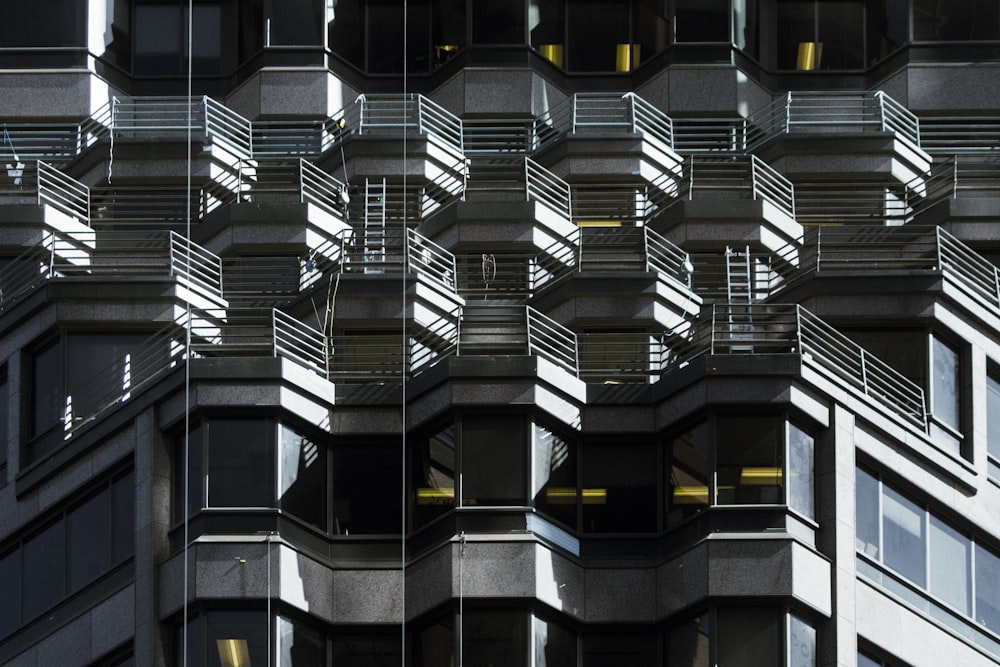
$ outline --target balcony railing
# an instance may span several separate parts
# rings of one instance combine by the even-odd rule
[[[176,233],[167,231],[145,232],[88,232],[69,235],[54,232],[46,245],[33,247],[6,264],[0,272],[0,310],[8,309],[34,287],[52,278],[98,277],[119,278],[134,276],[174,276],[179,283],[210,297],[222,298],[222,271],[220,258]]]
[[[551,319],[528,305],[526,312],[528,353],[547,359],[566,370],[577,375],[579,367],[577,341],[574,332]]]
[[[346,107],[336,115],[329,142],[332,146],[353,133],[360,135],[396,135],[402,132],[414,132],[432,139],[464,155],[464,137],[462,120],[421,94],[361,94],[353,105]]]
[[[795,188],[789,180],[754,155],[711,156],[693,155],[687,159],[686,175],[679,185],[680,196],[687,199],[748,199],[766,201],[793,219],[796,215],[795,201],[796,197]]]
[[[629,93],[576,93],[565,102],[544,113],[535,120],[534,147],[541,148],[556,140],[562,135],[582,133],[617,133],[640,134],[657,144],[661,149],[674,150],[673,126],[671,118],[636,94]]]
[[[571,190],[569,184],[562,179],[527,157],[524,161],[525,175],[525,193],[528,200],[536,201],[546,206],[567,220],[571,218]]]
[[[691,340],[678,348],[669,365],[671,369],[706,354],[799,354],[803,367],[809,367],[840,387],[846,387],[855,395],[873,403],[905,424],[927,433],[927,419],[923,390],[917,385],[808,311],[797,305],[755,304],[751,305],[717,304],[706,311],[696,324]]]
[[[795,185],[796,218],[802,225],[850,224],[872,224],[901,225],[911,220],[914,212],[911,203],[912,198],[905,187],[883,183],[811,182],[800,182]]]
[[[62,173],[47,163],[39,161],[37,167],[38,205],[47,204],[77,221],[90,225],[90,191],[86,185]]]
[[[769,105],[752,113],[747,122],[745,150],[751,151],[777,136],[801,131],[812,132],[877,132],[891,134],[918,148],[921,146],[919,118],[882,91],[849,93],[789,91],[785,96],[777,99]]]
[[[917,213],[944,199],[965,199],[985,197],[1000,197],[1000,145],[996,154],[971,154],[955,155],[934,165],[929,176],[919,177],[924,188],[907,187],[909,206]]]
[[[921,147],[929,153],[937,155],[981,154],[994,154],[1000,151],[1000,116],[920,116],[921,136]]]

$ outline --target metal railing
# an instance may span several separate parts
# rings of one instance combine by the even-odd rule
[[[321,170],[305,159],[299,159],[300,201],[312,203],[341,220],[347,220],[349,199],[347,195],[347,185],[329,174]]]
[[[692,155],[687,158],[686,174],[679,184],[680,196],[686,199],[749,199],[767,201],[790,217],[795,218],[796,212],[795,203],[796,197],[795,186],[785,177],[754,155],[732,155],[728,156]]]
[[[528,305],[525,310],[526,318],[528,346],[528,353],[547,359],[574,374],[578,374],[579,367],[577,343],[576,336],[573,331],[559,324],[547,316]]]
[[[37,167],[37,200],[39,205],[47,204],[59,211],[86,224],[90,225],[90,190],[86,185],[62,173],[47,163],[38,160]]]
[[[571,219],[571,190],[569,184],[562,179],[529,158],[524,158],[525,192],[527,200],[532,200],[543,204],[567,220]]]
[[[421,94],[361,94],[353,105],[346,107],[336,117],[344,119],[343,133],[334,135],[333,143],[355,131],[358,135],[396,133],[411,130],[434,139],[464,155],[464,137],[462,120]]]
[[[286,358],[310,370],[324,378],[328,378],[326,338],[322,333],[275,308],[221,308],[217,309],[194,309],[191,321],[191,350],[200,356],[209,357],[241,356]]]
[[[464,149],[466,154],[471,156],[482,155],[524,155],[530,153],[534,120],[530,118],[518,119],[472,119],[466,118],[462,120],[464,136]]]
[[[955,155],[933,165],[929,175],[916,177],[911,187],[907,187],[908,201],[915,214],[946,198],[963,199],[981,197],[1000,197],[1000,150],[995,154],[971,154]]]
[[[795,185],[795,202],[796,220],[804,225],[816,225],[850,223],[855,224],[903,224],[911,220],[914,212],[911,203],[912,197],[907,189],[897,184],[857,182],[853,183],[839,182],[800,182]]]
[[[763,304],[742,305],[716,304],[705,312],[695,325],[691,339],[674,350],[668,367],[673,368],[706,354],[799,354],[802,364],[822,374],[838,386],[847,388],[854,394],[878,404],[882,411],[893,415],[904,423],[927,433],[927,418],[923,389],[799,305]]]
[[[681,154],[714,152],[731,153],[744,153],[746,149],[746,139],[747,121],[743,118],[673,118],[673,128],[674,150]]]
[[[946,280],[954,285],[967,296],[978,302],[996,315],[1000,315],[1000,269],[940,227],[935,227],[934,231],[937,239],[938,264]]]
[[[171,274],[190,287],[200,289],[210,294],[221,297],[223,291],[221,259],[216,255],[196,244],[180,234],[168,231],[169,255]]]
[[[80,153],[82,139],[79,124],[52,123],[46,124],[4,123],[2,129],[2,139],[0,139],[0,168],[6,168],[19,162],[24,163],[29,161],[42,160],[62,163],[71,160]]]
[[[533,146],[536,150],[556,140],[562,135],[589,132],[620,132],[632,134],[640,134],[658,144],[662,149],[673,150],[673,126],[671,118],[635,93],[576,93],[564,102],[539,116],[535,119]]]
[[[572,220],[578,225],[599,224],[640,224],[649,220],[656,214],[674,203],[681,190],[665,175],[657,184],[651,184],[646,182],[616,183],[580,183],[571,185]]]
[[[253,120],[250,127],[251,131],[252,155],[253,159],[263,159],[271,157],[287,157],[291,156],[310,157],[318,157],[324,152],[324,120],[287,121]]]
[[[608,383],[648,383],[658,381],[666,368],[671,354],[663,336],[644,333],[621,334],[617,333],[590,333],[577,335],[579,351],[579,378],[589,381],[602,381]]]
[[[456,287],[456,261],[454,255],[439,245],[423,236],[411,228],[406,228],[406,259],[408,270],[418,275],[424,276],[440,285],[450,292],[454,291]]]
[[[775,100],[769,105],[752,113],[747,120],[746,140],[745,149],[751,151],[776,136],[800,131],[815,132],[841,132],[848,131],[889,133],[919,148],[921,143],[919,118],[882,91],[867,91],[852,93],[821,91],[804,92],[800,91],[789,91],[786,95]]]
[[[1000,116],[925,116],[920,116],[921,138],[921,147],[929,153],[939,155],[953,155],[973,153],[997,153],[1000,149]]]
[[[212,196],[215,189],[212,185],[196,187],[189,193],[182,187],[122,185],[93,188],[90,193],[90,212],[92,225],[99,229],[132,228],[147,226],[157,228],[167,225],[182,226],[189,218],[196,222],[214,207]]]
[[[140,136],[144,134],[169,135],[190,131],[203,133],[206,138],[213,138],[225,144],[239,157],[247,159],[253,156],[252,130],[250,121],[208,96],[196,97],[122,97],[114,96],[106,109],[97,111],[93,117],[94,122],[105,125],[116,135]]]

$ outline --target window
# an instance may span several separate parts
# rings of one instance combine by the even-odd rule
[[[993,475],[1000,477],[1000,381],[993,375],[988,375],[986,379],[986,387],[987,449],[990,460],[990,470]]]
[[[566,68],[571,72],[612,72],[616,70],[620,48],[631,48],[629,25],[629,11],[623,11],[621,3],[608,0],[578,0],[567,4],[567,29]],[[630,61],[627,55],[624,62]]]
[[[316,501],[324,498],[327,475],[326,449],[284,424],[279,425],[279,450],[278,461],[279,469],[278,506],[283,510],[314,526],[322,527],[326,526],[326,503]],[[362,471],[358,470],[356,474],[363,475]]]
[[[815,667],[817,638],[816,628],[805,619],[776,607],[756,606],[718,606],[670,628],[667,633],[667,664],[700,667],[715,665],[719,667],[755,667],[759,665],[786,665],[790,667]]]
[[[0,2],[0,48],[9,47],[82,47],[86,45],[86,29],[87,4],[74,0],[51,0],[44,5],[44,11],[39,11],[39,6],[28,2]]]
[[[169,4],[140,3],[134,7],[133,54],[134,73],[141,75],[177,75],[186,73],[188,69],[188,3]],[[193,15],[193,30],[191,44],[192,61],[191,68],[195,74],[218,74],[221,70],[222,9],[220,4],[195,4],[192,9]]]
[[[658,449],[649,443],[600,442],[583,444],[582,507],[583,533],[623,533],[652,532],[657,529],[657,494],[658,490],[657,469]]]
[[[544,514],[572,528],[577,525],[577,463],[576,448],[573,444],[538,424],[534,424],[534,474],[533,495],[535,507]]]
[[[420,442],[414,460],[414,469],[412,475],[414,491],[413,514],[414,527],[419,527],[448,512],[455,506],[455,431],[453,426],[449,426]]]
[[[972,618],[979,624],[1000,634],[1000,557],[975,539],[906,497],[870,473],[858,467],[856,487],[857,527],[857,550],[866,557],[890,568],[899,576],[923,590],[940,604],[953,612]]]
[[[276,663],[277,667],[321,666],[326,664],[326,641],[322,634],[316,630],[300,622],[296,622],[289,618],[278,615],[277,620],[277,647],[278,655]]]
[[[134,474],[129,472],[105,482],[83,499],[48,520],[46,525],[0,550],[0,598],[6,602],[0,610],[0,639],[46,612],[66,597],[90,585],[131,557],[134,552]]]
[[[527,461],[526,423],[523,417],[507,415],[463,415],[461,419],[462,502],[463,506],[524,506],[526,502],[526,479]]]
[[[955,349],[936,336],[931,337],[931,361],[930,366],[932,382],[931,387],[931,411],[935,418],[956,431],[960,430],[960,373],[959,354]]]
[[[175,633],[176,664],[202,665],[212,667],[226,667],[230,665],[269,665],[267,654],[269,627],[269,619],[265,610],[210,610],[190,619],[188,623],[187,646],[183,645],[184,635],[179,626]]]
[[[667,458],[668,464],[668,487],[666,495],[666,526],[671,527],[707,508],[710,504],[709,499],[710,478],[712,473],[712,460],[711,445],[708,422],[701,422],[696,426],[674,438],[668,444]]]
[[[207,423],[207,461],[208,465],[207,486],[207,507],[273,507],[275,503],[274,486],[274,421],[267,419],[213,419]]]
[[[0,487],[4,484],[6,480],[5,472],[8,454],[8,448],[12,440],[10,436],[9,408],[10,398],[8,391],[8,379],[6,365],[0,368]]]
[[[472,33],[473,43],[482,44],[525,44],[525,0],[477,0],[471,4],[472,12]]]
[[[914,41],[952,41],[995,40],[1000,39],[1000,4],[988,1],[946,2],[940,0],[914,0],[913,9]]]
[[[625,631],[618,631],[611,633],[588,631],[582,636],[582,664],[588,667],[618,667],[622,665],[633,667],[655,667],[660,664],[657,657],[656,635],[651,633],[641,633]],[[698,665],[694,662],[685,662],[672,655],[666,665]]]
[[[730,42],[729,31],[731,16],[730,0],[676,0],[676,42]]]
[[[331,492],[333,496],[333,533],[345,535],[354,534],[400,534],[403,529],[401,501],[402,465],[400,447],[393,445],[369,443],[359,444],[336,445],[332,450],[333,467]]]
[[[717,482],[715,503],[720,504],[779,504],[783,502],[783,434],[774,416],[739,415],[719,415],[716,419],[716,472]]]

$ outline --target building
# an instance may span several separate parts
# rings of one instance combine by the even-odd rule
[[[912,0],[475,0],[58,0],[0,4],[0,434],[0,664],[19,666],[203,665],[636,666],[988,665],[1000,663],[1000,280],[999,112],[1000,10],[994,2]]]

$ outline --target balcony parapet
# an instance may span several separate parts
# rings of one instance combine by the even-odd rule
[[[107,232],[90,231],[71,235],[58,233],[48,235],[42,245],[32,247],[0,269],[0,311],[7,311],[35,287],[53,279],[65,280],[102,278],[126,279],[138,276],[170,276],[186,289],[187,299],[198,305],[222,303],[222,269],[219,257],[174,232],[164,231],[136,232]]]

